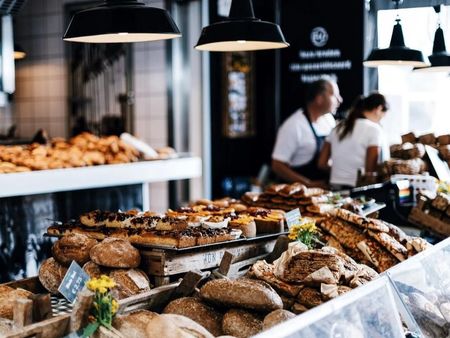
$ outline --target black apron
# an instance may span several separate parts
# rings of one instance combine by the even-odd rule
[[[311,180],[324,180],[328,181],[329,177],[329,174],[323,171],[318,168],[317,164],[322,146],[325,140],[325,136],[318,136],[313,126],[308,114],[306,110],[303,112],[306,118],[313,133],[316,143],[316,149],[313,158],[307,163],[303,165],[297,166],[292,166],[291,169],[304,176]]]

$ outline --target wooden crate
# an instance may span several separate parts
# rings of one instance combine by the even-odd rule
[[[221,245],[195,248],[191,250],[171,250],[155,249],[141,250],[141,256],[142,260],[141,267],[148,275],[155,276],[155,282],[156,286],[166,284],[170,282],[170,277],[188,272],[192,270],[210,270],[218,267],[225,252],[230,252],[234,258],[234,262],[240,261],[270,253],[273,249],[276,242],[277,236],[263,236],[265,237],[234,243],[221,243]]]
[[[438,234],[446,237],[450,236],[450,224],[445,222],[441,219],[432,216],[429,211],[426,201],[423,199],[419,199],[417,205],[411,211],[408,217],[410,221],[426,228]]]

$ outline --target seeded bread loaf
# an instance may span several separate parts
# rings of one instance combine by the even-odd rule
[[[262,281],[258,281],[244,278],[242,279],[234,280],[218,279],[207,282],[200,290],[200,297],[207,302],[225,307],[236,307],[249,309],[255,311],[263,311],[268,312],[274,310],[283,308],[283,304],[281,298],[273,289],[270,285]]]
[[[245,338],[253,336],[259,333],[263,328],[263,323],[260,317],[252,313],[239,309],[231,309],[224,315],[222,324],[222,328],[225,334],[231,335],[240,338]]]
[[[219,336],[223,334],[222,329],[222,322],[223,314],[220,313],[213,308],[207,305],[197,298],[191,297],[184,297],[175,300],[169,303],[164,309],[163,313],[168,313],[182,315],[187,317],[198,323],[204,327],[215,336]]]

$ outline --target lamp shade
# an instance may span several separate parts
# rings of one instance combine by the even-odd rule
[[[396,19],[397,22],[394,26],[389,48],[381,49],[375,48],[363,63],[366,67],[377,67],[383,65],[399,65],[417,67],[425,67],[429,65],[429,63],[427,59],[421,51],[409,48],[405,46],[403,35],[402,27],[400,23],[400,19]]]
[[[24,59],[26,57],[26,53],[24,49],[18,44],[14,44],[14,58],[15,60]]]
[[[152,41],[169,39],[180,37],[181,33],[168,12],[163,9],[146,6],[145,4],[134,0],[106,0],[103,4],[96,7],[80,11],[73,16],[65,33],[63,39],[67,41],[93,43],[120,43]]]
[[[414,71],[421,72],[450,72],[450,54],[446,51],[446,47],[445,42],[443,31],[441,27],[438,27],[436,30],[434,39],[433,48],[433,53],[429,57],[431,65],[429,67],[421,68],[415,68]]]
[[[254,16],[253,8],[251,0],[234,0],[232,3],[228,20],[217,22],[203,28],[197,44],[195,48],[199,50],[208,51],[226,52],[235,51],[248,51],[272,49],[284,48],[289,46],[285,39],[279,26],[274,23],[260,20]]]

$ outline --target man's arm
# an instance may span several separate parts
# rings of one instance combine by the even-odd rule
[[[281,178],[287,182],[291,183],[292,182],[299,182],[309,187],[324,187],[326,186],[325,182],[321,181],[315,181],[311,180],[304,176],[299,174],[295,171],[290,168],[290,166],[283,162],[278,160],[272,159],[272,170]]]

